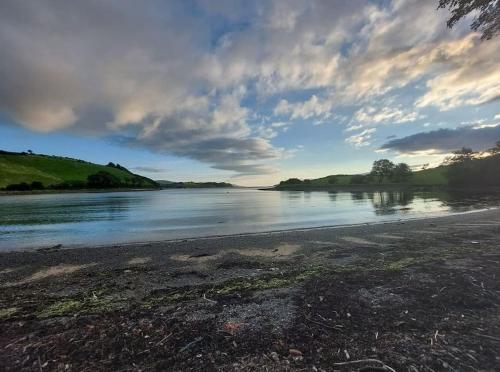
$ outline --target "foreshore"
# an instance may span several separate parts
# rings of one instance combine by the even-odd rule
[[[428,219],[350,226],[294,230],[269,233],[112,246],[0,253],[0,370],[214,370],[242,371],[278,370],[355,371],[370,367],[416,371],[461,370],[499,370],[500,364],[500,209],[492,209],[478,212]]]

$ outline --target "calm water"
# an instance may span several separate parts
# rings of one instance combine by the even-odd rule
[[[146,192],[133,192],[0,196],[0,250],[10,250],[62,244],[66,246],[135,242],[278,230],[285,229],[371,222],[433,216],[483,207],[493,203],[491,198],[458,195],[402,192],[279,192],[248,189],[187,189]]]

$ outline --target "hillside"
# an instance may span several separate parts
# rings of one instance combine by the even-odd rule
[[[37,154],[0,151],[0,188],[6,188],[10,185],[41,183],[42,188],[64,189],[87,188],[100,188],[99,182],[103,183],[103,188],[109,187],[124,188],[157,188],[158,186],[153,180],[132,173],[125,168],[115,164],[101,165],[70,158]]]
[[[381,183],[377,180],[366,177],[366,175],[331,175],[325,177],[314,179],[306,180],[290,179],[279,184],[275,189],[284,190],[296,190],[319,189],[325,189],[348,188],[354,186],[395,186],[399,184],[385,178]],[[448,185],[448,180],[446,174],[446,167],[441,166],[439,167],[413,172],[407,181],[399,183],[405,186],[428,186],[443,187]]]
[[[229,183],[223,182],[175,182],[163,180],[155,180],[159,184],[161,188],[218,188],[226,188],[233,187],[233,185]]]

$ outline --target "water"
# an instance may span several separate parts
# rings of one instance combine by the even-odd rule
[[[67,246],[78,246],[150,241],[269,231],[287,229],[373,222],[433,216],[463,211],[492,204],[491,198],[459,195],[455,196],[445,193],[380,192],[280,192],[249,189],[175,189],[157,191],[0,196],[0,251],[42,247],[60,244]]]

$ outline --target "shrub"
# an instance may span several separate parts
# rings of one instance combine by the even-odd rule
[[[61,183],[53,185],[50,186],[51,189],[62,190],[78,190],[87,188],[87,183],[83,181],[66,181]]]
[[[45,188],[43,184],[39,181],[33,181],[30,186],[32,190],[43,190]]]
[[[87,183],[88,187],[93,188],[107,188],[120,187],[121,185],[120,179],[113,175],[107,172],[103,171],[99,171],[98,173],[87,176]]]
[[[371,177],[367,175],[353,175],[350,180],[350,184],[353,185],[362,184],[366,184],[370,182],[371,181]]]
[[[334,176],[329,176],[327,180],[328,184],[332,185],[337,183],[337,178]]]
[[[285,181],[281,181],[280,184],[281,185],[294,185],[301,184],[302,182],[300,179],[296,178],[291,178]]]
[[[6,190],[11,191],[27,191],[31,190],[31,186],[27,183],[25,182],[21,182],[23,183],[15,184],[11,184],[6,187]]]

